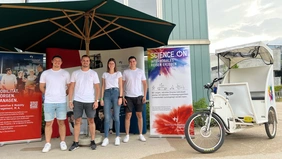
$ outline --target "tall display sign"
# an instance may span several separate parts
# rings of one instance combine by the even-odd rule
[[[150,119],[150,136],[154,137],[171,136],[184,136],[184,128],[186,121],[193,111],[192,102],[191,80],[190,61],[190,51],[189,47],[179,47],[175,48],[164,48],[148,49],[148,66],[149,88]]]
[[[41,140],[41,125],[42,99],[42,95],[39,89],[39,84],[35,81],[37,81],[37,66],[43,63],[43,54],[10,53],[0,52],[0,145],[8,143],[26,142],[35,141]]]

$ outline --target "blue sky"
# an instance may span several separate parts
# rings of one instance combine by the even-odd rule
[[[258,41],[263,41],[267,44],[282,44],[282,0],[207,0],[208,17],[209,33],[209,38],[211,42],[210,49],[211,53],[214,53],[214,50],[231,46]]]

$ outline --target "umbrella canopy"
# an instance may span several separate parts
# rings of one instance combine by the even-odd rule
[[[17,50],[13,47],[9,45],[4,42],[3,43],[0,39],[0,51],[15,51]]]
[[[0,40],[5,40],[5,42],[23,50],[23,51],[44,52],[46,48],[50,47],[67,48],[65,49],[100,50],[126,48],[136,46],[142,46],[146,48],[156,47],[166,45],[170,34],[173,29],[175,24],[159,19],[136,10],[119,3],[113,0],[88,0],[85,1],[38,3],[0,4]]]

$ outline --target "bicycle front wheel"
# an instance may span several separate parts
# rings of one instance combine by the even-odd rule
[[[222,145],[224,141],[225,134],[225,130],[222,122],[220,118],[217,116],[213,114],[209,122],[209,116],[210,112],[197,112],[190,116],[187,121],[185,125],[185,136],[187,141],[192,148],[199,152],[204,153],[211,153],[217,151]],[[211,123],[210,124],[208,129],[208,123]]]

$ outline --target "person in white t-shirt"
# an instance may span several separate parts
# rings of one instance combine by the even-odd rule
[[[29,72],[29,75],[26,80],[25,87],[25,88],[28,93],[28,95],[32,96],[35,90],[36,83],[35,79],[36,81],[37,76],[35,74],[33,69],[32,68]]]
[[[104,106],[104,117],[105,115],[104,122],[104,137],[105,137],[102,143],[102,146],[106,146],[110,143],[109,142],[108,136],[110,128],[110,122],[112,117],[112,113],[111,108],[113,108],[113,113],[115,125],[116,136],[115,140],[115,144],[116,146],[120,145],[120,119],[119,121],[120,106],[122,103],[122,94],[123,90],[122,83],[122,76],[121,72],[117,71],[116,62],[114,58],[110,58],[108,61],[107,66],[107,72],[104,72],[102,76],[102,85],[101,102],[101,106]]]
[[[71,76],[71,82],[69,92],[69,105],[70,109],[73,109],[74,117],[75,121],[74,128],[74,141],[69,150],[70,151],[76,150],[79,146],[78,147],[78,142],[80,131],[80,127],[82,119],[83,112],[84,110],[87,117],[91,138],[90,147],[92,150],[96,150],[95,135],[95,124],[94,119],[99,100],[100,92],[100,83],[98,75],[95,71],[90,69],[90,57],[87,55],[83,55],[81,59],[81,65],[82,63],[81,69],[74,71]]]
[[[131,55],[128,59],[129,63],[129,69],[125,70],[122,77],[124,89],[125,95],[124,93],[124,98],[123,102],[124,106],[126,106],[125,110],[126,112],[125,123],[125,127],[126,135],[123,140],[125,143],[129,141],[129,135],[130,121],[132,114],[132,110],[135,109],[138,122],[139,134],[139,140],[145,142],[146,140],[144,136],[142,135],[143,121],[142,113],[143,109],[143,105],[146,101],[147,85],[146,79],[144,71],[136,67],[137,62],[135,57]]]
[[[53,121],[56,115],[56,117],[58,122],[60,138],[61,139],[60,146],[61,150],[67,150],[67,147],[65,142],[66,132],[65,122],[67,111],[66,97],[68,88],[70,83],[70,76],[69,72],[65,71],[66,70],[61,69],[62,62],[62,58],[59,56],[54,56],[52,59],[52,68],[47,70],[43,72],[40,78],[40,87],[39,85],[41,92],[45,95],[44,106],[44,116],[46,124],[45,125],[45,137],[46,143],[43,149],[42,148],[42,152],[48,152],[51,148],[50,139],[51,141],[52,129]]]
[[[2,89],[9,90],[15,89],[17,84],[17,79],[15,75],[13,73],[12,75],[12,70],[9,68],[6,69],[6,74],[4,75],[3,76],[1,80],[1,83]]]

